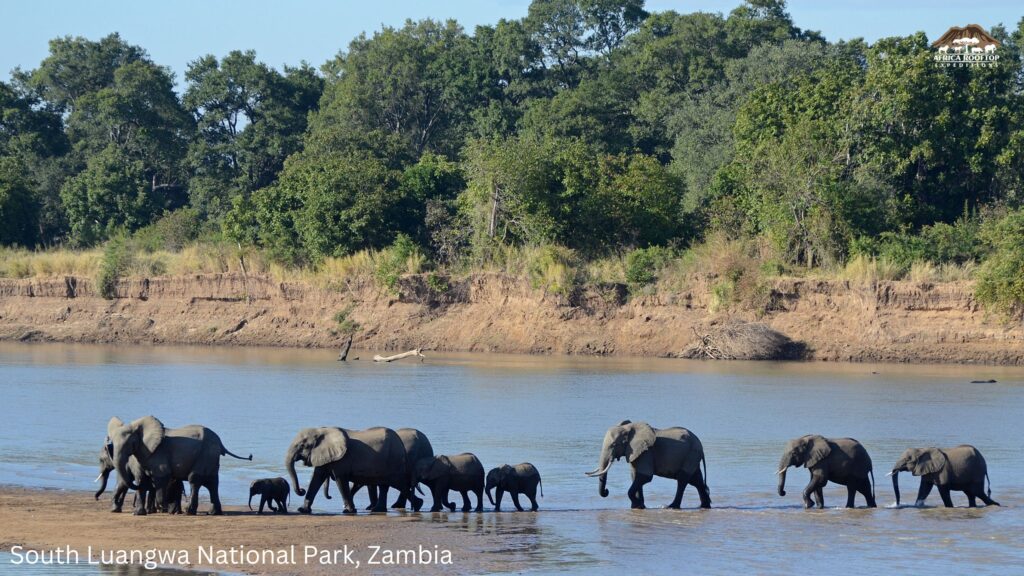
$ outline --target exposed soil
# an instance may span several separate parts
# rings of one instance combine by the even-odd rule
[[[305,546],[315,546],[319,551],[341,549],[346,545],[354,551],[350,559],[361,561],[359,573],[382,574],[451,574],[488,573],[515,569],[515,555],[493,553],[506,547],[480,514],[402,514],[345,516],[339,515],[257,515],[244,507],[226,506],[224,516],[188,516],[161,514],[146,516],[109,513],[109,499],[96,502],[88,492],[72,492],[0,487],[0,550],[8,551],[17,546],[36,551],[77,550],[80,562],[85,562],[91,546],[94,561],[103,558],[101,551],[140,550],[188,551],[190,564],[172,563],[180,567],[243,573],[278,574],[322,574],[355,573],[354,566],[341,564],[343,556],[337,557],[340,565],[322,564],[320,554],[305,558]],[[374,546],[382,547],[375,560],[385,561],[388,551],[423,548],[432,551],[451,550],[451,564],[370,564]],[[240,551],[288,550],[296,546],[295,563],[246,563]],[[197,549],[201,546],[214,552],[214,564],[204,563]],[[230,549],[234,548],[242,562],[231,562]],[[229,554],[223,564],[217,556],[222,550]],[[396,551],[391,558],[402,558]]]
[[[338,348],[347,337],[339,332],[335,314],[352,306],[349,317],[362,326],[354,340],[356,348],[384,351],[411,349],[516,353],[650,356],[675,357],[726,322],[761,321],[798,344],[810,360],[1024,365],[1024,325],[987,313],[974,298],[972,282],[933,284],[882,282],[861,285],[845,281],[782,279],[773,284],[765,309],[711,313],[706,289],[663,295],[628,297],[624,285],[593,286],[566,297],[530,287],[527,282],[497,274],[480,274],[448,282],[448,289],[438,292],[421,276],[403,277],[393,293],[366,282],[327,288],[276,282],[268,277],[218,274],[122,280],[112,301],[99,297],[90,278],[0,280],[0,340],[112,343],[244,345]]]

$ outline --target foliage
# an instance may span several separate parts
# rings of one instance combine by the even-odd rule
[[[407,236],[403,234],[399,234],[391,246],[380,253],[376,261],[375,277],[379,283],[389,289],[394,290],[400,276],[407,273],[412,274],[419,273],[425,265],[425,260],[418,246]]]
[[[351,304],[345,308],[335,313],[333,320],[337,323],[339,333],[346,334],[353,334],[361,329],[361,325],[350,318],[350,313],[355,309],[355,304]]]
[[[979,270],[976,292],[978,300],[1003,313],[1020,318],[1024,312],[1024,210],[1016,210],[988,223],[981,231],[986,244],[992,248],[993,252]]]
[[[103,257],[97,280],[100,295],[107,300],[116,298],[117,282],[128,269],[131,263],[131,253],[126,236],[122,234],[118,234],[109,240],[103,252]]]
[[[645,286],[656,282],[661,271],[673,257],[673,252],[666,248],[655,246],[644,249],[637,249],[629,253],[626,259],[625,278],[630,284],[639,287]]]

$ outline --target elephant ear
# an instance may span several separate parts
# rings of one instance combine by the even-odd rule
[[[155,451],[162,441],[165,435],[165,427],[155,416],[145,416],[133,422],[131,426],[134,430],[141,430],[141,439],[146,448],[150,452]]]
[[[441,455],[436,457],[434,461],[428,470],[425,478],[428,480],[436,480],[446,475],[450,474],[452,466],[450,459],[447,456]]]
[[[108,423],[107,438],[108,442],[118,434],[119,430],[123,428],[124,424],[122,420],[115,416],[116,417],[112,417]]]
[[[948,463],[946,456],[942,451],[936,448],[928,448],[920,451],[911,471],[914,476],[921,476],[943,472],[946,468]]]
[[[820,435],[810,436],[809,443],[809,447],[805,464],[806,468],[811,468],[816,466],[829,456],[831,449],[826,439]]]
[[[653,447],[656,440],[656,435],[652,427],[646,423],[641,422],[632,425],[632,436],[629,442],[629,452],[628,461],[632,463],[650,448]]]
[[[320,430],[315,442],[310,451],[310,464],[315,467],[323,466],[341,459],[347,451],[347,435],[340,428],[325,428]]]

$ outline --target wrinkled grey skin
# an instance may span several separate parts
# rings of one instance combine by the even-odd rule
[[[406,454],[405,465],[410,487],[415,485],[413,478],[416,463],[420,460],[433,458],[434,454],[431,443],[424,433],[414,428],[400,428],[395,431],[402,441]],[[398,497],[390,508],[401,509],[406,508],[407,500],[412,504],[413,510],[418,512],[422,508],[423,500],[417,497],[411,489],[407,497],[405,492],[400,492]],[[376,507],[377,491],[374,486],[370,486],[366,489],[370,497],[370,506],[366,509],[371,510]],[[324,497],[330,500],[329,489],[330,482],[324,482]],[[362,488],[362,484],[354,484],[351,490],[353,497]]]
[[[114,416],[108,424],[108,437],[113,447],[112,458],[119,477],[127,483],[130,488],[139,491],[139,503],[133,513],[141,516],[147,513],[144,503],[146,499],[146,489],[138,487],[128,469],[128,461],[133,456],[137,459],[145,475],[149,477],[158,502],[161,507],[165,506],[168,500],[167,494],[172,482],[176,480],[190,483],[190,501],[186,513],[193,516],[197,513],[199,490],[204,487],[208,490],[212,506],[209,514],[223,514],[219,496],[219,476],[220,456],[227,455],[240,459],[252,460],[252,456],[243,458],[232,453],[225,448],[218,435],[206,427],[195,425],[168,429],[154,416],[147,416],[126,424]]]
[[[976,507],[976,499],[980,499],[988,506],[1000,504],[991,499],[991,486],[985,491],[985,482],[988,478],[987,465],[983,456],[975,447],[968,445],[961,445],[954,448],[943,449],[935,448],[912,448],[905,451],[898,460],[890,473],[898,506],[900,502],[900,495],[898,481],[898,472],[907,471],[921,478],[916,504],[919,508],[923,505],[933,486],[937,486],[945,507],[953,507],[950,492],[954,490],[964,492],[968,498],[969,507]]]
[[[416,463],[414,481],[428,486],[431,490],[433,498],[432,512],[439,512],[444,505],[454,512],[455,504],[447,500],[449,490],[457,491],[462,495],[463,503],[462,512],[474,511],[483,512],[484,469],[478,458],[469,452],[451,456],[440,455],[427,459],[421,459]],[[476,495],[477,503],[475,509],[470,505],[469,491]]]
[[[394,486],[401,494],[409,491],[409,478],[406,472],[405,450],[401,439],[393,429],[380,427],[359,431],[333,427],[304,428],[297,435],[286,452],[285,461],[296,495],[305,496],[303,504],[297,509],[299,513],[311,514],[311,506],[323,483],[334,478],[343,500],[343,513],[356,514],[350,483],[377,487],[378,496],[374,512],[386,512],[387,489]],[[314,468],[307,490],[300,486],[295,468],[297,460]]]
[[[131,482],[140,483],[147,495],[145,506],[148,513],[153,513],[158,511],[155,492],[151,488],[151,483],[148,476],[144,474],[136,458],[130,457],[128,466]],[[94,495],[97,501],[104,492],[108,483],[109,476],[115,469],[112,457],[112,445],[105,442],[99,456],[100,475],[97,477],[97,481],[101,481],[101,486]],[[182,514],[181,501],[184,491],[184,485],[179,481],[172,481],[170,488],[168,503],[161,506],[159,511],[177,514]],[[112,507],[111,512],[121,513],[126,494],[129,490],[128,484],[119,478],[112,499]],[[133,500],[133,509],[138,503],[137,493]]]
[[[536,497],[539,485],[541,494],[543,496],[541,477],[536,467],[529,463],[521,463],[514,466],[506,464],[490,470],[486,477],[485,489],[489,500],[494,507],[494,511],[499,511],[504,492],[509,492],[516,508],[519,512],[524,510],[519,501],[519,494],[527,495],[531,503],[531,510],[535,512],[538,508]],[[496,490],[496,499],[492,498],[491,493],[492,488]]]
[[[633,509],[645,509],[643,487],[656,476],[677,480],[676,497],[665,507],[679,509],[686,486],[691,485],[697,489],[701,508],[710,508],[711,500],[706,481],[706,463],[702,445],[696,435],[684,428],[679,427],[655,429],[645,422],[634,423],[626,420],[606,432],[599,458],[598,468],[586,475],[599,478],[599,494],[603,497],[609,496],[606,487],[607,473],[613,461],[625,457],[632,467],[633,481],[627,493]],[[704,463],[704,475],[699,469]]]
[[[281,477],[267,478],[254,480],[250,485],[248,506],[252,511],[251,501],[254,495],[259,494],[261,498],[258,509],[258,514],[262,514],[265,504],[272,512],[286,514],[287,512],[287,503],[291,489],[287,481]],[[277,506],[275,509],[275,502]]]
[[[872,462],[866,450],[857,440],[850,438],[826,438],[819,435],[807,435],[788,442],[779,464],[778,495],[785,496],[786,469],[791,466],[804,466],[810,471],[810,480],[802,494],[805,508],[813,507],[811,496],[815,497],[819,508],[824,508],[823,487],[830,481],[847,487],[848,494],[846,508],[855,508],[855,496],[858,491],[865,497],[868,507],[876,507],[874,492],[873,469]]]

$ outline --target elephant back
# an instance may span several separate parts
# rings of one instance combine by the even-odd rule
[[[685,428],[679,427],[656,429],[656,440],[654,446],[654,474],[665,477],[676,477],[681,470],[684,476],[692,475],[697,470],[704,455],[702,443],[697,436]]]
[[[987,465],[983,456],[973,445],[961,445],[953,448],[944,449],[948,462],[950,483],[973,483],[982,481],[987,471]]]
[[[401,439],[401,440],[407,456],[407,464],[412,466],[418,459],[434,457],[434,452],[431,444],[425,433],[413,428],[402,428],[395,431]]]
[[[829,469],[830,474],[834,474],[838,477],[850,476],[859,478],[866,477],[873,469],[873,464],[869,454],[864,446],[854,438],[836,438],[827,440],[832,446],[830,462],[833,468],[838,467],[842,469]]]
[[[525,463],[521,463],[514,466],[515,474],[520,478],[524,478],[539,477],[539,472],[535,466],[527,462]]]

